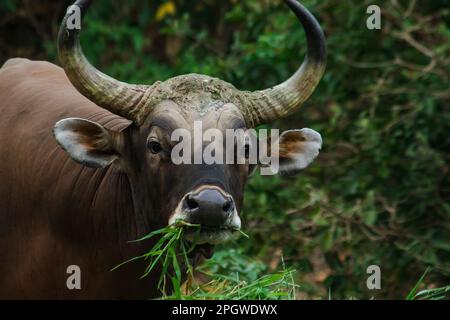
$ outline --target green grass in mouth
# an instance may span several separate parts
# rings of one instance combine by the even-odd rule
[[[128,263],[143,259],[148,263],[140,278],[146,278],[159,264],[161,268],[161,274],[157,284],[163,299],[272,299],[291,298],[296,286],[293,280],[294,270],[284,268],[281,272],[263,275],[251,281],[241,278],[238,272],[232,275],[211,272],[211,266],[216,262],[212,261],[200,266],[195,270],[188,255],[196,248],[195,239],[200,235],[201,227],[178,220],[174,225],[168,226],[154,231],[143,237],[131,242],[140,242],[155,237],[160,237],[152,248],[142,255],[132,258],[119,264],[110,271],[113,271]],[[209,279],[203,283],[199,283],[195,280],[194,271],[197,271]],[[183,236],[187,230],[196,233],[192,242],[186,241]],[[241,230],[235,230],[248,239],[250,237]],[[172,291],[167,293],[167,284],[170,280]],[[185,278],[187,279],[185,285],[182,284]]]
[[[182,282],[182,267],[186,268],[186,274],[193,277],[193,268],[187,255],[195,249],[195,241],[190,243],[183,239],[183,235],[188,228],[195,231],[197,237],[200,231],[200,226],[181,221],[177,221],[175,224],[156,230],[139,239],[130,242],[140,242],[158,236],[160,237],[153,247],[143,254],[125,261],[114,267],[111,271],[113,271],[128,263],[142,259],[147,261],[147,266],[140,278],[141,279],[146,277],[155,269],[159,261],[162,268],[161,275],[158,282],[158,287],[165,297],[166,293],[166,287],[167,281],[171,281],[174,290],[177,291],[181,288]],[[177,292],[179,295],[181,292]]]

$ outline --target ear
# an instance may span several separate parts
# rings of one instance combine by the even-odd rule
[[[283,132],[279,139],[279,174],[283,176],[292,176],[296,174],[301,170],[307,167],[318,155],[322,146],[322,139],[319,133],[309,128],[305,128],[300,130],[291,130]]]
[[[63,149],[69,153],[72,159],[81,164],[94,168],[103,168],[108,166],[114,162],[119,156],[116,148],[115,137],[118,133],[113,133],[97,123],[88,120],[77,118],[68,118],[57,122],[53,129],[53,133],[58,143]]]

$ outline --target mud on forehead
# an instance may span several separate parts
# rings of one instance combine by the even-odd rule
[[[245,128],[245,121],[241,112],[237,106],[231,103],[225,103],[211,102],[201,105],[182,106],[171,100],[165,100],[156,105],[153,111],[143,124],[143,127],[149,127],[155,125],[167,130],[172,131],[179,128],[192,129],[195,121],[201,121],[203,129],[216,128],[220,130],[231,129]]]

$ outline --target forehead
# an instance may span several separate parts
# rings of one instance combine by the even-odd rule
[[[144,125],[146,127],[157,126],[170,132],[176,129],[181,128],[192,130],[195,122],[201,121],[203,129],[216,128],[221,130],[230,129],[245,128],[245,123],[244,118],[238,107],[232,103],[227,103],[219,101],[206,101],[202,103],[189,105],[181,105],[171,100],[165,100],[156,105],[153,112],[150,115]]]

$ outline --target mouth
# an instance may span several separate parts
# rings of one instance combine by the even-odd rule
[[[201,244],[197,245],[196,246],[194,250],[188,254],[189,262],[192,266],[196,266],[200,264],[204,259],[211,259],[214,253],[214,245],[206,243],[205,244]]]
[[[186,228],[185,235],[185,239],[193,243],[201,245],[206,244],[216,245],[227,241],[235,237],[238,233],[238,229],[233,228],[224,226],[219,228],[215,227],[203,226],[196,227],[190,227]]]
[[[198,265],[204,259],[209,259],[213,256],[214,250],[215,245],[222,243],[233,238],[237,237],[238,231],[239,230],[226,227],[218,228],[206,226],[197,226],[193,227],[186,227],[184,234],[184,238],[190,243],[195,245],[194,249],[189,256],[191,265]]]

